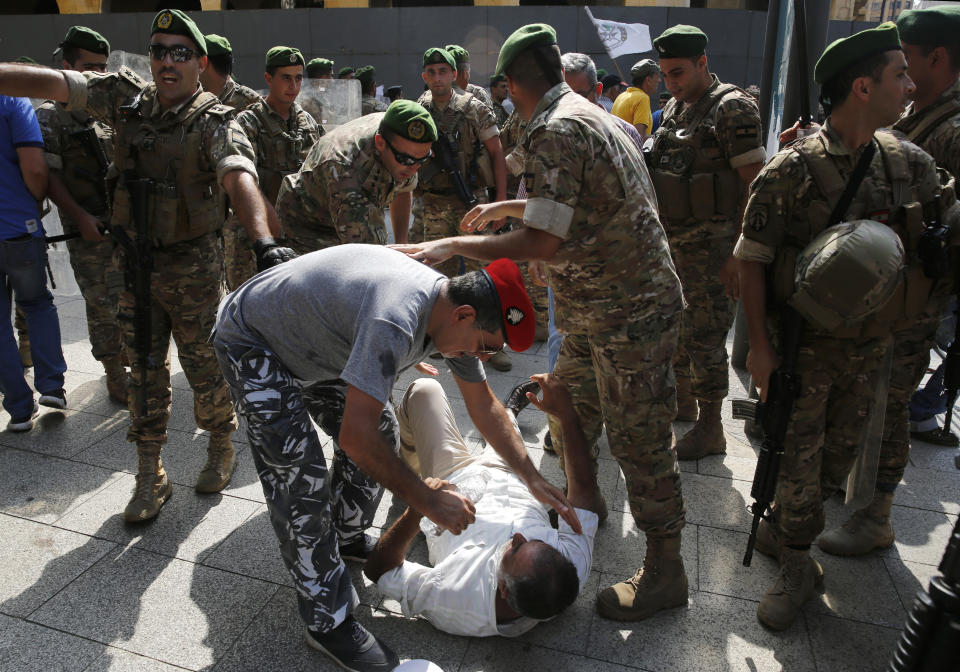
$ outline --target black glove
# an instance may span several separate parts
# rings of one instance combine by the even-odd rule
[[[273,237],[263,237],[254,242],[252,249],[256,257],[257,265],[257,271],[261,272],[272,267],[293,259],[298,256],[292,249],[280,246]]]

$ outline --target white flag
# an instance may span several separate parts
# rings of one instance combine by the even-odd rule
[[[642,53],[652,50],[652,44],[649,32],[649,27],[645,24],[629,24],[605,20],[599,20],[594,17],[588,7],[584,7],[589,17],[594,24],[599,37],[603,44],[605,49],[612,59],[622,55]]]

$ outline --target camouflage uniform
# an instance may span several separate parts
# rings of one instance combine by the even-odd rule
[[[411,191],[417,183],[417,175],[398,185],[379,159],[374,140],[384,113],[374,113],[344,124],[322,138],[311,149],[299,171],[284,178],[277,200],[277,213],[288,236],[287,242],[299,255],[344,243],[386,244],[387,239],[383,210],[399,193]]]
[[[365,95],[361,97],[361,115],[364,116],[376,112],[385,112],[388,106],[379,100],[374,96],[367,96]]]
[[[301,106],[293,102],[288,119],[284,120],[267,103],[265,99],[261,99],[237,115],[237,121],[247,136],[255,151],[260,188],[266,200],[273,206],[276,202],[282,181],[285,176],[298,171],[311,148],[323,134],[316,122]],[[232,291],[256,273],[256,261],[244,228],[232,213],[228,219],[223,233],[226,271],[228,288]]]
[[[481,204],[488,201],[486,187],[494,186],[491,174],[486,180],[472,168],[475,162],[489,161],[483,142],[500,134],[493,111],[475,96],[458,93],[455,88],[447,105],[441,110],[434,105],[431,91],[425,92],[418,100],[433,116],[439,134],[445,134],[454,139],[454,146],[458,147],[460,172],[468,187]],[[410,238],[411,242],[429,241],[451,236],[461,235],[460,224],[468,209],[456,193],[452,179],[447,173],[441,171],[439,158],[435,156],[420,169],[420,181],[416,193],[421,198],[419,207],[414,208],[414,218]],[[481,269],[480,262],[455,257],[436,266],[437,270],[451,277],[459,273],[462,261],[466,272]]]
[[[501,103],[494,101],[492,106],[498,125],[502,131],[507,122],[510,117],[510,114]]]
[[[220,101],[225,105],[235,108],[238,112],[263,99],[257,92],[250,88],[235,81],[232,77],[228,77],[223,89],[219,97]]]
[[[492,98],[487,90],[485,88],[468,81],[465,91],[454,84],[454,90],[459,93],[469,93],[477,98],[489,108],[493,111],[494,104]]]
[[[910,317],[925,306],[925,300],[916,301],[917,295],[925,293],[914,240],[902,232],[918,223],[903,221],[919,208],[903,207],[918,202],[927,213],[942,190],[933,160],[915,145],[895,138],[887,131],[877,131],[874,142],[879,148],[845,216],[845,220],[868,219],[887,221],[904,240],[907,270],[906,293],[898,293],[881,312],[868,318],[864,323],[827,333],[805,324],[797,366],[801,384],[788,427],[775,498],[783,545],[802,546],[809,545],[824,527],[822,488],[848,472],[859,449],[876,388],[881,360],[889,347],[898,310]],[[792,293],[792,255],[807,245],[825,226],[834,203],[839,197],[863,150],[850,151],[833,131],[829,119],[818,134],[798,141],[777,154],[764,168],[751,185],[742,234],[734,254],[742,260],[773,264],[768,273],[767,295],[777,304]],[[808,166],[818,166],[817,174],[837,173],[832,185],[821,187]],[[772,309],[770,329],[775,333],[776,309]]]
[[[605,423],[610,447],[625,475],[631,510],[639,528],[650,537],[675,537],[683,526],[685,514],[675,453],[671,449],[671,424],[677,408],[672,366],[683,300],[665,234],[657,218],[655,197],[641,153],[612,117],[561,83],[544,94],[521,140],[526,156],[523,170],[528,198],[523,222],[562,238],[563,242],[547,266],[548,279],[554,291],[557,325],[566,335],[554,374],[568,385],[587,440],[595,447]],[[551,418],[551,433],[559,454],[562,450],[562,433]]]
[[[150,302],[152,339],[147,371],[141,370],[135,347],[133,275],[122,247],[117,249],[127,276],[127,286],[120,299],[120,323],[131,361],[130,427],[126,438],[139,444],[165,444],[171,397],[168,349],[171,332],[178,347],[179,358],[194,394],[194,414],[198,427],[210,431],[212,436],[228,436],[237,427],[229,394],[208,339],[223,288],[223,256],[218,233],[223,224],[225,210],[219,182],[228,171],[245,170],[256,178],[253,150],[238,124],[232,118],[232,110],[218,103],[216,97],[200,90],[187,102],[173,110],[162,111],[156,101],[156,88],[124,67],[119,73],[104,74],[63,72],[70,90],[68,109],[84,109],[96,119],[113,127],[117,133],[115,162],[122,176],[114,197],[113,224],[134,237],[129,193],[123,183],[125,169],[152,180],[149,224],[154,243]],[[140,93],[139,114],[123,117],[120,108]],[[141,394],[147,398],[146,416],[140,413]],[[185,162],[191,156],[197,163]]]
[[[50,170],[56,173],[78,205],[109,227],[109,206],[106,181],[106,169],[79,136],[85,133],[94,133],[93,140],[101,145],[105,162],[109,162],[113,154],[113,130],[83,111],[68,112],[61,103],[49,101],[37,108],[37,116],[44,139],[46,161]],[[99,361],[120,357],[122,353],[121,333],[117,318],[118,299],[123,287],[123,278],[113,259],[114,243],[108,239],[98,242],[76,239],[67,241],[71,265],[85,303],[92,354]],[[64,233],[78,233],[78,228],[65,212],[60,212]]]
[[[739,210],[745,189],[736,168],[764,161],[759,113],[755,102],[739,88],[720,83],[714,74],[713,82],[696,103],[688,104],[672,99],[664,109],[662,122],[654,138],[650,165],[662,222],[668,236],[671,250],[687,301],[674,368],[678,384],[688,379],[692,396],[702,401],[718,402],[726,397],[728,389],[726,336],[734,318],[734,304],[726,296],[720,276],[737,236]]]

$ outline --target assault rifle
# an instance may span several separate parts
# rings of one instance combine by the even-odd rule
[[[763,438],[750,495],[755,501],[747,508],[753,515],[751,530],[743,562],[743,566],[750,566],[761,519],[771,520],[772,508],[788,424],[800,387],[796,366],[803,325],[802,318],[789,306],[783,305],[782,310],[782,327],[783,353],[780,367],[771,374],[767,390],[767,398],[765,402],[747,399],[733,400],[733,418],[756,421],[762,430]]]
[[[472,208],[479,202],[471,191],[460,170],[457,161],[457,150],[450,138],[445,133],[440,133],[437,140],[434,144],[436,155],[440,162],[441,169],[449,175],[457,195],[468,208]]]

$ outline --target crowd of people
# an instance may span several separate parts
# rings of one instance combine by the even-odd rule
[[[779,577],[760,599],[756,615],[769,629],[787,630],[824,576],[810,545],[838,555],[863,555],[893,544],[890,508],[909,456],[908,403],[924,374],[937,327],[954,292],[951,242],[960,212],[955,195],[960,127],[960,10],[934,6],[829,44],[814,68],[826,117],[822,127],[788,129],[783,150],[768,158],[755,94],[721,81],[708,67],[708,36],[695,26],[673,25],[652,41],[657,56],[634,64],[629,87],[581,53],[561,53],[551,25],[525,25],[504,41],[488,91],[470,82],[470,54],[457,44],[425,49],[421,65],[426,89],[418,100],[377,101],[374,68],[340,69],[361,82],[363,115],[328,131],[296,101],[305,78],[333,77],[335,62],[276,45],[264,55],[265,98],[233,80],[229,39],[203,34],[185,12],[163,9],[153,18],[149,48],[152,84],[127,69],[107,73],[108,40],[88,27],[72,27],[63,40],[61,69],[0,64],[0,188],[4,189],[0,270],[25,316],[39,404],[67,406],[55,308],[43,274],[45,250],[39,203],[46,196],[60,209],[73,267],[87,307],[92,353],[103,364],[109,395],[129,408],[127,439],[137,447],[136,487],[122,517],[135,525],[155,519],[173,491],[161,458],[171,407],[169,342],[172,335],[193,394],[197,427],[208,432],[208,458],[196,481],[197,493],[220,492],[238,464],[231,436],[241,416],[285,564],[294,582],[307,643],[349,670],[390,670],[399,662],[390,648],[353,617],[359,599],[344,560],[365,562],[365,574],[404,609],[453,634],[515,636],[560,613],[577,598],[591,569],[594,535],[607,516],[606,495],[597,484],[597,445],[603,430],[625,478],[631,514],[647,541],[635,574],[598,592],[596,607],[603,618],[636,622],[688,603],[688,580],[680,550],[685,511],[679,462],[727,451],[720,411],[728,393],[727,335],[740,300],[749,332],[747,367],[763,401],[785,356],[798,374],[772,515],[761,523],[757,549],[779,561]],[[840,527],[824,532],[823,500],[841,488],[860,450],[880,389],[887,397],[874,497]],[[38,409],[8,320],[0,339],[0,383],[10,431],[30,431]],[[530,403],[550,417],[544,447],[559,457],[567,487],[546,482],[527,455],[515,417]],[[549,371],[519,385],[503,404],[491,391],[483,364],[504,370],[537,339],[548,341]],[[475,450],[464,440],[430,358],[445,360],[485,448]],[[377,540],[367,534],[386,487],[409,507]],[[405,559],[421,530],[427,539],[429,565]],[[412,366],[423,374],[395,401],[396,378]],[[333,439],[334,457],[328,466],[315,425]],[[686,435],[675,435],[674,421],[694,423]],[[37,111],[20,95],[48,100]],[[387,247],[387,208],[395,244]]]

